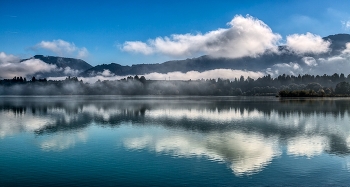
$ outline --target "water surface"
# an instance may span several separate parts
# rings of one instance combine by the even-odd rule
[[[104,186],[130,185],[135,186],[328,186],[332,185],[343,186],[350,184],[350,98],[310,99],[282,99],[271,97],[146,97],[98,96],[60,96],[58,97],[0,97],[0,186],[65,185]]]

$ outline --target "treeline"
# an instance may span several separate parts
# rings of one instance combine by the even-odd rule
[[[17,84],[20,83],[27,83],[27,79],[22,77],[19,77],[15,76],[14,78],[10,79],[6,79],[0,80],[0,84],[3,85],[11,85],[15,83]],[[36,77],[31,77],[33,78],[29,81],[32,82],[37,82],[35,81],[42,82],[47,82],[47,79],[46,78],[40,79],[36,79]]]
[[[346,76],[343,74],[336,74],[330,75],[300,75],[296,76],[283,74],[273,79],[269,74],[255,80],[249,77],[245,79],[242,75],[239,79],[230,80],[226,79],[208,79],[180,81],[178,80],[148,80],[143,76],[130,76],[120,80],[110,80],[98,81],[92,84],[86,83],[76,77],[68,77],[64,80],[60,81],[32,78],[28,81],[24,78],[20,77],[16,77],[9,79],[0,80],[0,94],[3,95],[91,95],[213,95],[224,96],[249,95],[274,96],[278,94],[282,96],[325,96],[339,94],[349,94],[346,92],[342,92],[337,89],[337,84],[343,82],[343,88],[346,82],[350,82],[350,75]]]
[[[309,83],[307,87],[303,89],[291,90],[283,90],[279,91],[278,96],[285,97],[345,97],[343,96],[349,97],[350,95],[350,85],[349,83],[344,81],[337,84],[334,91],[333,90],[332,88],[323,87],[317,83]]]

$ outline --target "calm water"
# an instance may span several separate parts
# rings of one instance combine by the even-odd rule
[[[65,97],[0,97],[0,186],[11,186],[15,185],[28,186],[78,185],[87,186],[241,186],[350,186],[350,99],[345,98],[323,99],[282,99],[271,97],[133,97],[107,96],[67,96]]]

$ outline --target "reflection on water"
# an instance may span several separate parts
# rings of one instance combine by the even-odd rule
[[[124,146],[130,149],[149,149],[158,153],[164,153],[178,157],[196,157],[203,156],[211,160],[222,162],[228,162],[232,170],[236,175],[247,174],[252,174],[259,171],[272,160],[273,157],[280,154],[276,144],[276,138],[267,138],[257,135],[233,131],[222,133],[214,132],[203,135],[201,134],[193,134],[185,132],[175,134],[170,131],[165,131],[160,135],[156,135],[149,133],[142,133],[142,136],[138,136],[124,139]]]
[[[78,132],[74,134],[68,134],[60,132],[56,133],[58,134],[55,134],[48,139],[41,142],[40,144],[40,148],[45,151],[59,151],[73,147],[74,147],[75,144],[81,142],[86,142],[87,138],[87,134],[83,132]]]
[[[350,152],[350,123],[349,113],[350,99],[343,98],[329,99],[284,100],[273,98],[205,97],[116,97],[112,96],[96,97],[92,96],[86,97],[4,97],[0,99],[0,138],[4,139],[17,136],[25,132],[34,133],[36,137],[43,137],[37,145],[43,151],[62,151],[72,149],[78,144],[89,144],[89,136],[85,131],[90,126],[106,127],[116,129],[130,123],[133,129],[120,140],[124,148],[128,150],[145,150],[158,154],[162,154],[180,158],[205,158],[212,161],[226,164],[236,176],[252,175],[262,171],[277,159],[284,156],[295,157],[307,157],[308,159],[325,154],[347,159]],[[345,167],[349,168],[349,161]]]

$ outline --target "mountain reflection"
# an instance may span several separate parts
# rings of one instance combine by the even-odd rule
[[[52,136],[39,144],[41,149],[47,151],[53,151],[69,149],[79,142],[88,142],[88,137],[84,130],[92,124],[111,127],[120,126],[131,123],[135,131],[121,140],[126,149],[145,149],[178,157],[203,157],[213,160],[227,163],[236,175],[251,174],[261,171],[265,167],[276,157],[282,154],[282,147],[286,147],[286,155],[312,157],[325,153],[339,155],[348,155],[350,151],[350,112],[349,108],[350,100],[345,98],[325,99],[278,99],[274,98],[200,97],[154,97],[80,96],[65,97],[6,97],[0,98],[0,135],[1,139],[24,132],[34,132],[36,136],[51,134]],[[157,127],[162,132],[148,130]]]

